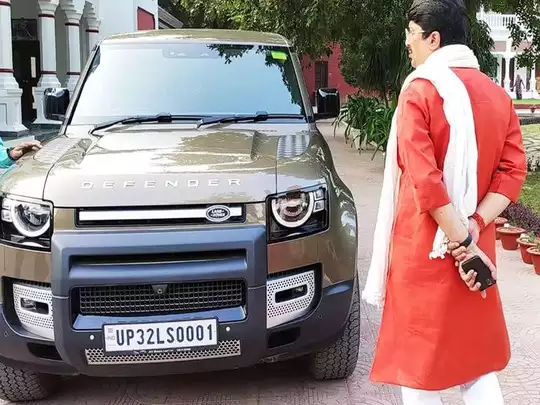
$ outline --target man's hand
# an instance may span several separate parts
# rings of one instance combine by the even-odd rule
[[[474,241],[467,248],[463,247],[460,247],[458,242],[451,242],[447,245],[449,251],[455,259],[455,265],[459,268],[459,272],[462,279],[464,281],[471,291],[479,291],[480,283],[475,282],[477,274],[474,270],[471,270],[467,273],[465,273],[461,266],[461,262],[469,259],[475,256],[479,256],[482,261],[486,264],[491,271],[493,279],[497,280],[497,270],[494,264],[489,258],[476,244]],[[486,298],[486,291],[481,291],[482,298]]]
[[[10,149],[9,154],[11,159],[16,160],[17,160],[25,154],[33,150],[41,149],[42,145],[39,141],[29,141],[20,144]]]

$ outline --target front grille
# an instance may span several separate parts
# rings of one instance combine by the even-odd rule
[[[190,312],[235,307],[245,305],[245,283],[240,280],[223,280],[215,281],[154,285],[132,285],[110,286],[81,287],[74,290],[73,302],[79,304],[75,312],[84,315],[119,316],[126,315],[154,315]],[[165,291],[162,286],[166,286]]]
[[[238,356],[241,354],[241,345],[239,340],[229,340],[227,341],[220,341],[218,347],[211,349],[204,349],[189,351],[154,353],[148,353],[132,355],[105,355],[103,349],[97,348],[85,349],[85,355],[89,365],[126,364],[156,363],[200,360],[229,357]]]

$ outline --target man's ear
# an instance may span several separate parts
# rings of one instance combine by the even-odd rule
[[[440,48],[441,39],[440,37],[440,33],[437,31],[432,31],[434,32],[430,33],[429,38],[430,47],[433,51],[439,48]]]

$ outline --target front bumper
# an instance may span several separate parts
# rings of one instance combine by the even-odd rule
[[[345,325],[351,304],[354,279],[323,286],[323,268],[321,263],[307,263],[302,267],[268,277],[266,234],[264,226],[178,231],[92,233],[60,232],[53,236],[52,263],[52,289],[49,296],[53,317],[32,322],[39,329],[33,329],[21,324],[15,302],[6,292],[11,284],[4,282],[4,303],[0,308],[0,361],[8,365],[54,374],[102,376],[138,376],[187,373],[247,367],[262,362],[296,357],[313,351],[332,343]],[[245,298],[240,306],[175,313],[147,315],[86,315],[74,313],[73,290],[81,287],[142,284],[156,285],[194,281],[241,280],[245,283]],[[103,324],[174,321],[212,317],[218,318],[219,345],[214,348],[175,352],[104,355]],[[129,258],[163,254],[194,254],[205,254],[206,259],[166,261],[143,264],[126,263]],[[268,297],[274,297],[276,292],[297,285],[305,285],[304,296],[278,306]],[[116,262],[88,261],[88,258],[124,258]],[[37,285],[38,296],[42,296],[41,286]],[[42,336],[51,333],[48,339]]]

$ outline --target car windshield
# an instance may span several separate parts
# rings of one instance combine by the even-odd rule
[[[252,114],[262,111],[269,114],[304,114],[299,85],[289,49],[284,47],[253,45],[192,43],[146,43],[142,44],[108,44],[100,47],[96,53],[73,112],[70,124],[95,124],[105,121],[135,115],[152,115],[163,113],[182,115],[210,116],[236,114]]]

